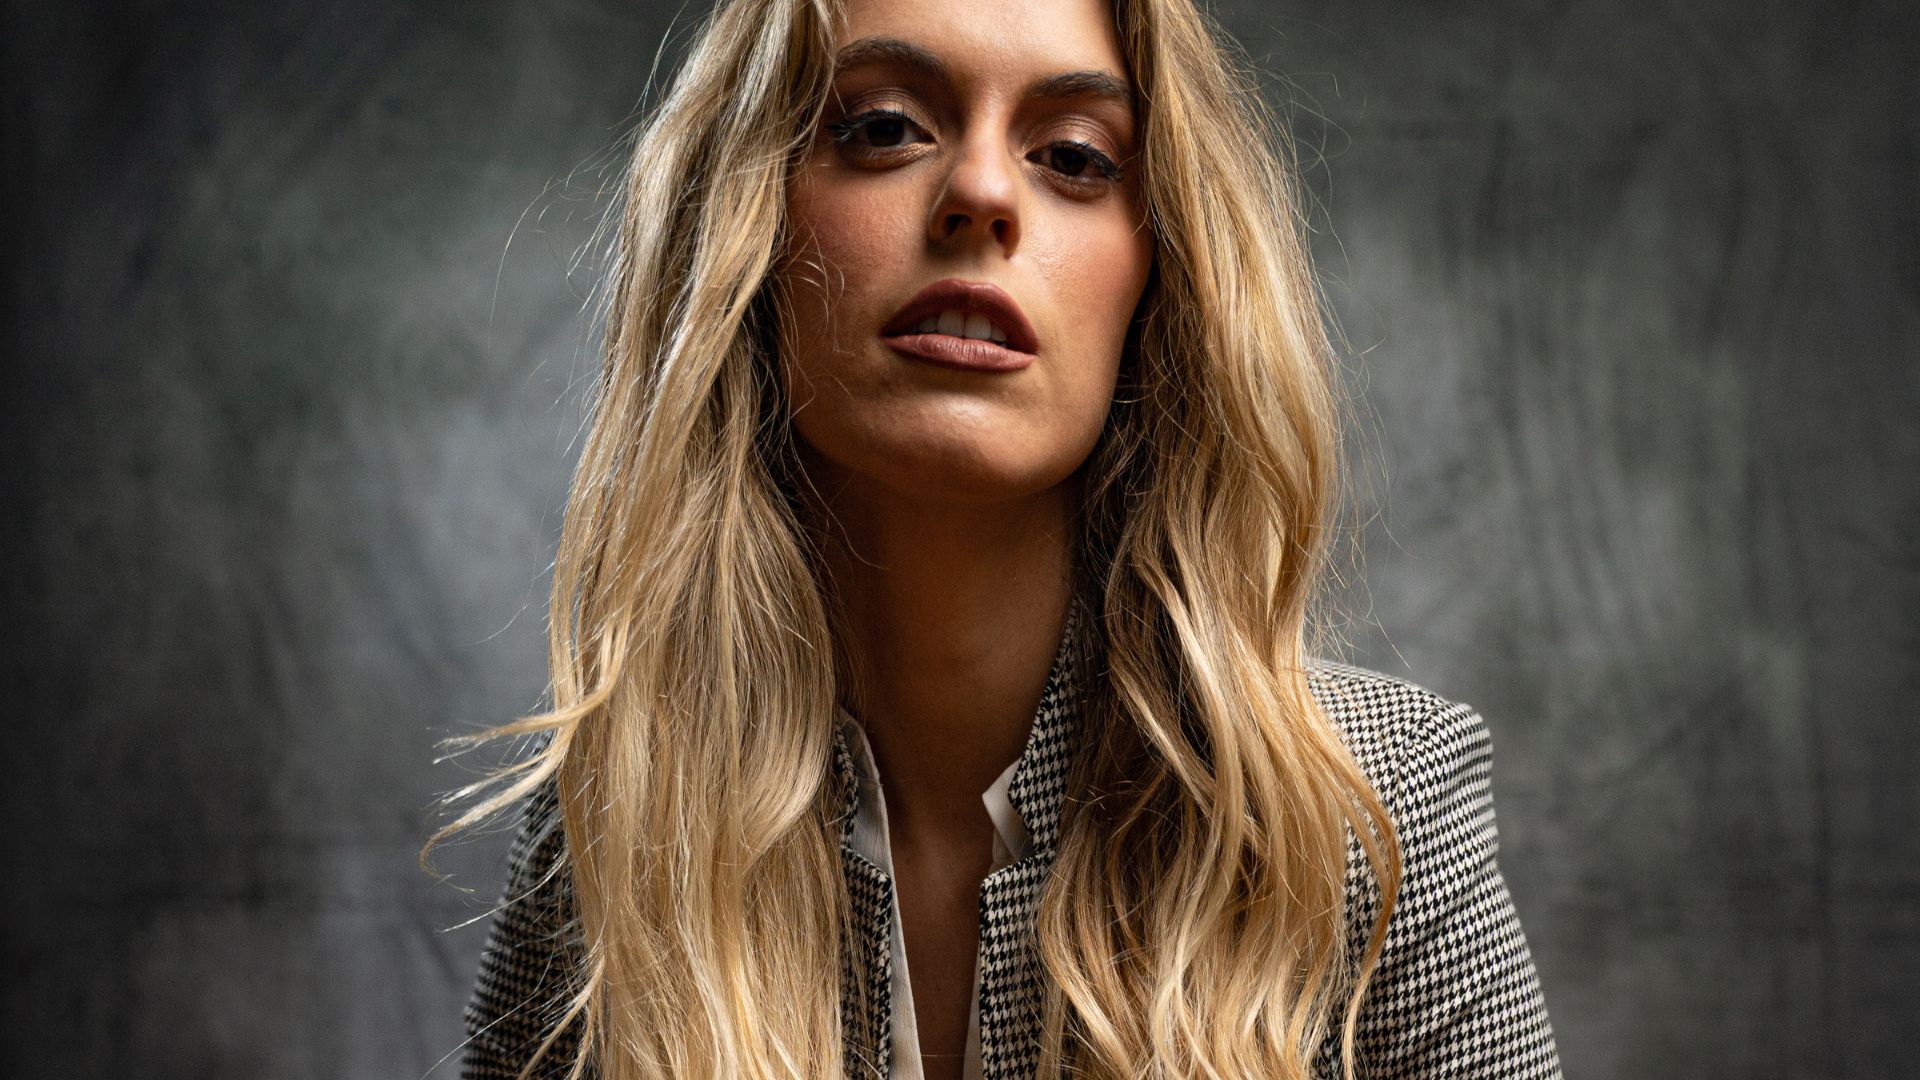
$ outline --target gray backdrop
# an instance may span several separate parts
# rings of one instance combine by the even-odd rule
[[[501,835],[448,851],[440,885],[413,864],[434,797],[472,772],[435,761],[435,740],[522,713],[540,696],[545,587],[592,349],[578,308],[592,271],[568,268],[596,213],[594,163],[640,98],[671,4],[387,3],[12,6],[4,18],[8,382],[4,398],[8,729],[5,1059],[14,1077],[422,1078],[454,1047],[487,909],[500,884]],[[1720,0],[1599,5],[1237,2],[1221,13],[1294,117],[1311,163],[1317,250],[1364,395],[1365,590],[1354,591],[1358,658],[1480,707],[1493,729],[1504,865],[1531,937],[1569,1074],[1591,1078],[1908,1076],[1920,999],[1916,570],[1920,293],[1914,4]]]

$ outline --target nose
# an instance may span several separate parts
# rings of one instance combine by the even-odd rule
[[[1012,255],[1020,239],[1020,199],[1022,186],[1018,162],[1012,159],[1001,140],[981,134],[964,139],[956,151],[929,219],[929,241],[937,248],[949,249],[983,244],[998,248],[1002,255]]]

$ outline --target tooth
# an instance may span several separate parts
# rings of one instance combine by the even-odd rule
[[[1007,339],[1004,333],[997,326],[992,328],[989,338],[993,343],[1004,345]]]
[[[958,311],[945,311],[938,316],[937,332],[948,336],[962,336],[965,327],[966,317]]]
[[[983,315],[976,313],[968,315],[964,329],[965,336],[972,339],[983,340],[991,336],[992,322]]]
[[[938,319],[932,317],[924,319],[916,325],[915,332],[920,333],[932,333],[937,331],[938,323]]]

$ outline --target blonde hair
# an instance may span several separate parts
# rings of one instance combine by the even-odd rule
[[[584,954],[571,1007],[553,1030],[583,1020],[576,1077],[591,1059],[604,1080],[674,1077],[844,1077],[838,946],[847,923],[829,762],[844,617],[823,574],[819,505],[799,473],[775,350],[779,313],[770,279],[785,242],[784,190],[831,88],[833,0],[739,0],[720,4],[632,148],[605,313],[604,366],[557,557],[550,620],[551,709],[463,741],[548,733],[537,752],[454,795],[478,800],[428,843],[497,814],[550,780],[557,782]],[[1144,106],[1141,177],[1158,252],[1105,431],[1086,464],[1075,579],[1096,593],[1092,633],[1105,668],[1084,708],[1084,742],[1035,932],[1044,969],[1041,1076],[1302,1078],[1338,1012],[1349,1078],[1355,1016],[1382,945],[1400,871],[1390,818],[1308,689],[1305,660],[1338,506],[1339,411],[1317,289],[1302,242],[1289,142],[1190,0],[1117,0],[1116,25]],[[1348,846],[1359,840],[1384,899],[1360,962],[1349,959],[1344,887]]]

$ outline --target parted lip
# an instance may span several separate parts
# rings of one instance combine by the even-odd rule
[[[948,311],[982,315],[990,320],[1006,334],[1005,348],[1028,354],[1037,352],[1038,345],[1035,333],[1018,305],[1006,291],[991,283],[951,278],[932,283],[913,296],[890,318],[880,332],[885,337],[913,334],[919,322]]]

